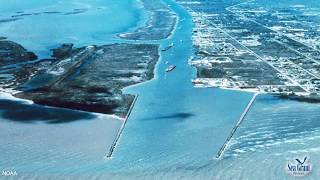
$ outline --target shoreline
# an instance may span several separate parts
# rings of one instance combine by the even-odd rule
[[[106,116],[116,120],[125,121],[125,118],[123,118],[119,116],[112,114],[95,113],[95,112],[82,111],[80,110],[67,108],[57,107],[42,105],[38,105],[40,106],[47,107],[55,109],[62,109],[69,110],[77,112],[89,113],[96,116],[102,116],[100,117]],[[30,105],[34,105],[37,103],[35,103],[31,100],[20,98],[13,96],[11,93],[3,91],[4,90],[0,89],[0,96],[1,100],[8,100],[17,102],[21,102],[26,103]]]
[[[161,51],[160,53],[160,48],[167,40],[171,38],[174,33],[177,29],[180,19],[171,8],[168,4],[162,1],[160,1],[162,6],[166,6],[169,10],[170,8],[170,13],[174,14],[174,18],[175,20],[173,24],[172,28],[170,28],[170,32],[169,35],[164,38],[157,40],[138,40],[134,42],[131,40],[128,41],[129,44],[137,44],[137,45],[141,44],[145,44],[149,42],[155,41],[154,43],[155,45],[159,45],[158,51],[158,55],[159,57],[155,64],[155,65],[152,71],[152,77],[144,81],[132,84],[128,86],[121,88],[124,92],[129,88],[135,87],[140,85],[151,81],[155,79],[157,79],[159,69],[159,65],[162,60]],[[7,89],[3,89],[2,91],[6,92],[14,96],[19,96],[19,94],[23,94],[25,92],[20,90],[19,91],[13,90],[15,88],[13,88],[9,90]],[[56,107],[69,109],[73,110],[77,110],[77,109],[52,105],[49,105],[49,107]],[[83,63],[81,63],[75,68],[75,72],[76,71],[81,67]],[[116,115],[114,116],[116,116],[122,119],[123,119],[123,117]],[[64,77],[62,80],[57,82],[58,83],[59,83],[65,79]],[[32,101],[33,103],[38,104],[40,104],[34,101]],[[34,74],[33,77],[37,76],[37,73]],[[91,112],[95,113],[92,111],[86,111],[85,109],[85,112]],[[101,113],[104,114],[110,115],[109,113]],[[42,62],[42,59],[37,60]],[[21,98],[17,97],[20,99],[24,99],[26,98]],[[75,73],[70,73],[70,75],[74,74]],[[149,9],[150,12],[153,9]],[[69,75],[65,76],[69,78]],[[42,104],[46,106],[48,105],[46,104]],[[78,109],[78,110],[83,111],[83,110]],[[149,21],[151,21],[150,18]],[[163,42],[158,42],[161,41]],[[112,45],[114,44],[109,44]]]
[[[159,49],[158,45],[142,44],[121,44],[123,43],[100,46],[92,46],[84,48],[76,48],[71,51],[76,51],[71,56],[67,56],[70,60],[64,58],[56,63],[52,64],[44,73],[40,72],[35,75],[22,86],[22,92],[14,95],[15,96],[33,100],[36,104],[82,110],[89,112],[96,112],[106,114],[115,114],[123,118],[128,113],[124,111],[128,109],[134,98],[131,94],[122,93],[121,89],[140,82],[144,82],[153,78],[154,74],[154,67],[159,59],[158,54]],[[64,69],[62,74],[51,74],[60,68]],[[129,69],[123,72],[124,67]],[[129,63],[125,60],[132,59]],[[143,51],[144,57],[140,56]],[[43,79],[48,79],[49,76],[49,80],[43,81]],[[60,62],[65,62],[62,66]],[[27,89],[23,90],[25,86]]]
[[[279,99],[284,99],[292,101],[296,101],[301,102],[315,104],[320,104],[320,98],[316,96],[314,97],[313,97],[309,95],[299,95],[295,94],[291,95],[275,93],[266,92],[257,90],[258,89],[245,89],[237,88],[221,87],[203,86],[195,86],[195,88],[213,88],[230,91],[234,91],[250,93],[256,93],[268,95],[275,97]]]
[[[196,88],[216,88],[256,93],[257,92],[294,100],[313,103],[320,103],[320,94],[315,90],[317,86],[311,87],[315,89],[309,91],[308,88],[299,84],[285,84],[285,81],[280,81],[280,78],[271,73],[269,75],[273,78],[260,78],[259,73],[248,73],[251,78],[246,79],[246,74],[242,80],[240,71],[246,68],[245,64],[241,61],[238,61],[239,57],[233,55],[237,54],[241,54],[244,50],[251,55],[258,59],[262,59],[264,61],[257,61],[256,67],[251,64],[254,68],[259,69],[264,69],[260,73],[266,73],[270,64],[247,47],[242,44],[228,33],[210,21],[212,18],[217,16],[217,14],[211,16],[210,12],[201,12],[195,5],[195,10],[192,9],[192,4],[180,2],[180,5],[184,6],[186,10],[191,16],[196,25],[193,29],[192,37],[193,39],[193,46],[196,51],[196,56],[195,61],[190,60],[190,65],[196,68],[197,74],[194,84]],[[227,59],[223,59],[225,54],[227,55]],[[224,42],[224,46],[218,46]],[[291,78],[286,79],[294,82]],[[261,62],[265,63],[267,64],[258,64]],[[230,45],[231,40],[234,44]],[[230,42],[228,42],[224,39],[230,40]],[[289,76],[285,75],[283,76],[286,78]],[[279,70],[275,67],[276,72]],[[216,39],[219,43],[215,43]],[[272,64],[271,68],[275,68]],[[205,2],[199,4],[206,4]],[[256,80],[258,83],[255,84]]]
[[[139,1],[127,1],[116,3],[120,5],[120,6],[111,5],[118,1],[112,0],[109,2],[84,2],[80,3],[73,0],[66,2],[62,2],[55,5],[53,1],[46,3],[38,3],[30,2],[24,3],[25,7],[22,12],[16,12],[14,6],[11,7],[8,5],[16,3],[3,2],[6,11],[5,11],[1,20],[14,18],[14,16],[19,16],[20,19],[14,22],[2,22],[1,26],[0,26],[3,31],[0,36],[0,41],[3,36],[26,47],[27,49],[36,53],[41,58],[46,58],[50,57],[50,48],[54,48],[63,43],[73,43],[77,46],[87,46],[93,44],[100,45],[121,42],[116,35],[118,33],[125,32],[129,32],[144,25],[147,19],[146,11],[142,9]],[[51,19],[57,19],[57,25],[49,30],[44,29],[47,25],[44,23],[46,18]],[[77,21],[76,18],[81,18],[84,17],[81,23],[75,23],[71,27],[68,22]],[[23,37],[19,34],[25,32],[29,36]],[[26,27],[26,29],[19,30],[19,26]],[[63,19],[66,19],[66,24],[61,23]],[[113,13],[120,17],[113,18]],[[35,26],[33,28],[30,22],[34,22]],[[53,34],[53,38],[46,34]],[[123,16],[118,12],[123,11]],[[81,33],[84,29],[87,33]],[[107,9],[110,5],[111,9]],[[93,21],[88,20],[89,18]]]
[[[156,64],[154,70],[154,77],[151,79],[147,81],[146,81],[131,85],[122,89],[125,91],[127,91],[127,89],[138,87],[138,86],[143,85],[159,78],[157,77],[159,76],[157,72],[160,70],[159,67],[161,62],[163,62],[163,57],[162,53],[166,53],[160,50],[160,49],[164,48],[162,46],[170,44],[171,43],[166,41],[169,41],[171,39],[175,32],[178,28],[179,23],[181,18],[177,15],[171,7],[172,6],[168,6],[168,7],[171,11],[175,13],[176,17],[175,25],[170,33],[170,35],[162,39],[156,40],[140,40],[124,39],[120,37],[117,37],[124,40],[126,40],[130,43],[137,43],[141,42],[144,43],[157,44],[159,45],[159,52],[158,50],[159,59]],[[168,5],[167,3],[162,0],[159,0],[166,5]],[[132,42],[133,41],[135,42]],[[150,43],[151,42],[153,43]]]
[[[118,38],[130,40],[134,40],[138,41],[141,40],[160,41],[166,39],[171,36],[176,26],[177,22],[178,21],[177,16],[174,12],[170,7],[166,6],[166,3],[161,0],[149,2],[146,0],[141,0],[141,2],[144,7],[144,8],[148,13],[148,19],[144,26],[137,28],[133,31],[129,32],[119,33],[116,35]]]

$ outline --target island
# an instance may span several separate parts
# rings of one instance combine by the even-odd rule
[[[0,43],[0,51],[7,54],[1,56],[2,70],[7,68],[7,72],[10,77],[3,81],[2,88],[8,89],[8,87],[17,91],[13,95],[19,98],[32,100],[36,104],[53,106],[115,115],[121,117],[125,117],[134,98],[134,95],[122,93],[122,88],[149,80],[153,78],[155,65],[159,58],[159,45],[151,44],[114,44],[99,46],[91,46],[76,48],[71,44],[64,44],[60,47],[53,49],[52,59],[42,59],[35,61],[30,61],[36,59],[36,55],[31,52],[26,51],[21,45],[3,39]],[[10,65],[17,66],[10,69]],[[16,65],[19,61],[19,66]]]

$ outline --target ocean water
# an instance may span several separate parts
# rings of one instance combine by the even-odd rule
[[[320,172],[319,166],[320,154],[320,105],[280,99],[266,95],[261,95],[258,99],[248,115],[246,119],[230,143],[230,147],[225,155],[228,160],[237,162],[229,166],[244,177],[249,177],[254,174],[261,179],[292,179],[293,177],[285,173],[287,164],[297,158],[302,158],[307,157],[313,166],[311,174],[301,179],[318,179]],[[250,167],[245,170],[240,172],[241,168]],[[254,164],[254,166],[249,165]]]
[[[95,44],[97,45],[109,43],[116,40],[114,37],[117,33],[129,31],[133,28],[144,24],[147,18],[146,14],[139,1],[125,0],[118,1],[116,0],[97,0],[93,1],[87,0],[73,0],[69,1],[53,0],[32,0],[28,1],[18,0],[12,1],[2,1],[0,8],[0,36],[6,37],[10,40],[20,43],[27,49],[35,52],[41,57],[47,57],[51,54],[50,49],[57,47],[63,43],[74,43],[77,47],[82,46]],[[14,21],[2,23],[1,20],[12,20],[17,19]]]
[[[218,151],[253,95],[249,93],[210,88],[206,89],[197,89],[192,87],[191,79],[195,77],[195,70],[186,63],[193,54],[191,35],[193,25],[190,15],[180,6],[171,0],[163,0],[179,15],[179,21],[172,36],[165,40],[151,42],[161,43],[161,49],[172,43],[176,44],[170,50],[161,53],[161,58],[155,71],[155,79],[132,87],[126,88],[126,92],[140,95],[111,158],[104,158],[112,138],[112,130],[119,126],[119,120],[87,113],[84,119],[79,119],[77,114],[64,120],[75,118],[76,120],[67,123],[53,124],[36,121],[31,123],[8,121],[2,113],[0,138],[5,145],[0,147],[0,152],[5,152],[5,156],[1,156],[0,167],[5,168],[13,168],[19,173],[19,177],[38,178],[55,178],[67,177],[74,179],[224,179],[290,179],[294,178],[286,173],[285,168],[288,162],[298,157],[308,156],[314,167],[313,172],[304,179],[316,179],[320,176],[318,167],[320,146],[319,141],[319,105],[280,99],[265,95],[259,96],[245,120],[232,139],[221,159],[214,158]],[[169,63],[177,66],[175,70],[169,73],[164,72]]]
[[[1,171],[7,169],[14,169],[20,174],[20,178],[36,174],[41,177],[40,171],[49,172],[63,171],[60,169],[77,168],[88,161],[97,160],[101,160],[108,152],[117,133],[123,122],[122,120],[106,115],[76,111],[59,108],[52,108],[44,106],[38,106],[29,101],[17,99],[0,92],[0,121],[1,127],[0,136],[1,140],[0,153],[0,167]]]

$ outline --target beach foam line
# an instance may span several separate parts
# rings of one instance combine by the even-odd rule
[[[0,88],[0,100],[10,100],[14,101],[21,102],[32,105],[32,104],[36,104],[31,100],[23,99],[15,97],[14,94],[18,93],[20,91],[12,91],[9,89],[4,89]],[[121,121],[125,121],[125,118],[123,118],[113,114],[108,114],[96,113],[87,111],[83,111],[79,110],[66,108],[58,107],[49,106],[39,105],[40,106],[48,107],[53,108],[64,109],[81,112],[90,113],[98,117],[102,118],[107,117],[113,119],[119,120]],[[12,93],[13,92],[15,93]]]
[[[102,118],[106,117],[122,121],[125,121],[125,118],[120,117],[114,114],[107,114],[97,113],[85,111],[83,111],[81,112],[86,112],[91,113],[96,116],[100,118]],[[80,110],[75,110],[78,111]]]
[[[31,100],[23,99],[12,96],[17,93],[19,92],[12,91],[5,89],[0,88],[0,99],[10,100],[15,101],[24,102],[28,104],[33,104],[35,103]]]

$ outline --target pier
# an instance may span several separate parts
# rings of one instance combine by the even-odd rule
[[[238,128],[241,124],[245,118],[250,109],[259,93],[255,93],[250,101],[246,107],[244,111],[235,125],[230,133],[230,134],[218,152],[216,156],[217,159],[219,159],[222,155],[225,150],[227,145],[235,133]]]
[[[140,94],[137,94],[134,99],[125,118],[123,123],[121,127],[118,131],[117,135],[113,142],[112,146],[111,146],[109,151],[106,157],[107,158],[111,158],[112,155],[114,151],[115,147],[116,146],[119,139],[126,124],[128,119],[129,118],[133,108],[136,102],[139,95]]]

